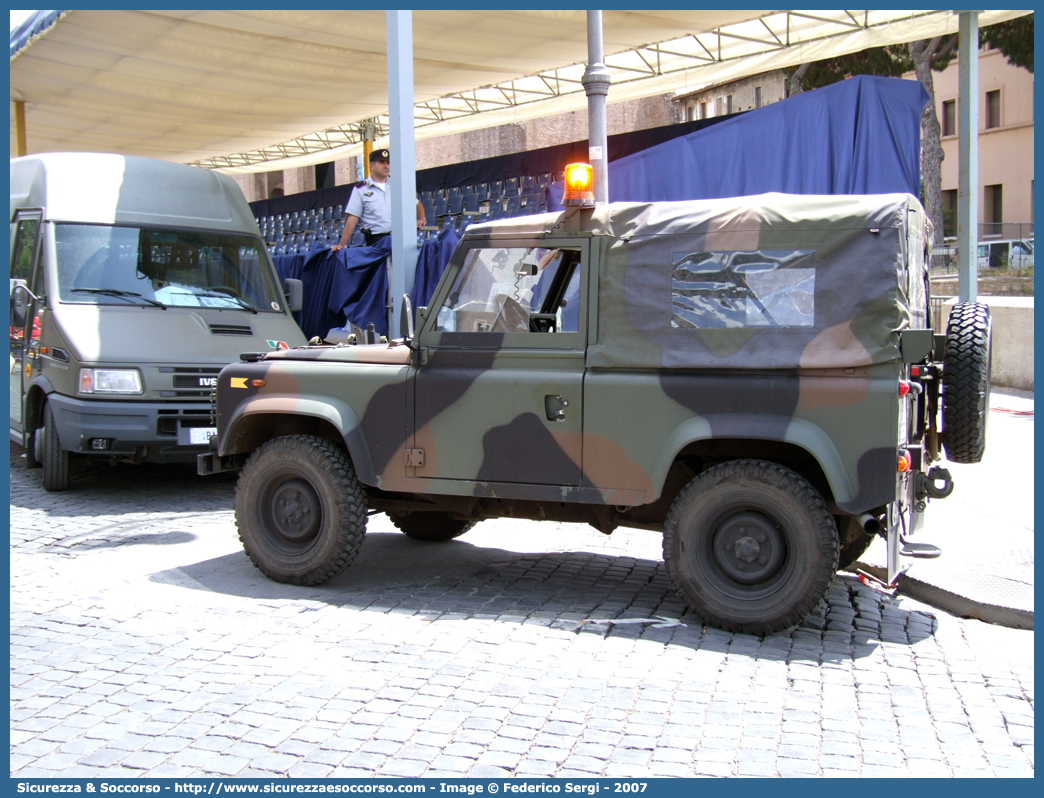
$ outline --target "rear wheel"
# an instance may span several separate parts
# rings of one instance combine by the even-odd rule
[[[235,512],[240,538],[249,557],[258,569],[275,581],[299,585],[315,585],[326,581],[340,573],[353,561],[363,541],[366,527],[366,502],[350,459],[345,452],[328,440],[313,436],[295,435],[270,440],[253,453],[242,470],[236,487]]]
[[[943,375],[943,427],[941,436],[947,459],[956,463],[977,463],[981,461],[985,447],[990,394],[991,342],[991,319],[988,306],[981,303],[967,302],[955,305],[949,316]]]
[[[57,429],[51,405],[47,403],[44,408],[44,426],[37,430],[34,436],[35,457],[42,464],[42,479],[43,487],[49,491],[62,491],[68,489],[69,479],[69,453],[62,448]]]
[[[391,521],[399,530],[412,539],[430,542],[446,542],[462,535],[474,527],[477,522],[473,520],[464,520],[456,518],[445,512],[415,512],[399,514],[388,514]]]
[[[782,466],[758,460],[742,460],[718,465],[697,476],[677,497],[665,523],[664,556],[671,582],[699,616],[709,624],[733,631],[760,634],[782,631],[799,623],[820,603],[835,575],[838,558],[838,538],[835,523],[818,492],[803,478]]]

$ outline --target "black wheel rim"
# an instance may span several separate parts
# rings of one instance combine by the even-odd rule
[[[786,547],[784,536],[776,523],[763,513],[749,510],[726,516],[713,532],[712,546],[715,565],[730,579],[742,585],[754,585],[766,582],[778,573],[785,559]]]
[[[309,481],[299,476],[284,477],[269,482],[263,494],[262,509],[263,526],[270,544],[282,552],[289,554],[301,554],[308,550],[319,536],[323,522],[322,503],[315,489]]]
[[[719,592],[734,598],[753,599],[769,596],[785,583],[793,567],[788,547],[788,537],[786,529],[780,521],[761,507],[742,505],[727,508],[700,525],[700,543],[696,546],[697,570],[702,573],[701,580],[708,580]]]

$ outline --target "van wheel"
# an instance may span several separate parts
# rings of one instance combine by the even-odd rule
[[[314,436],[294,435],[268,441],[251,455],[239,476],[235,497],[235,515],[241,541],[247,554],[258,569],[275,581],[298,585],[316,585],[328,580],[345,570],[355,558],[364,539],[367,517],[366,502],[351,461],[345,452],[328,440]]]
[[[47,403],[44,408],[44,426],[36,431],[34,438],[34,446],[36,457],[42,465],[42,483],[44,488],[49,491],[62,491],[68,489],[69,479],[69,453],[62,448],[54,419],[51,405]]]
[[[389,517],[394,525],[408,537],[412,539],[429,542],[446,542],[462,535],[474,527],[477,522],[473,520],[464,520],[456,518],[445,512],[411,512],[413,513],[393,514],[389,513]]]
[[[942,441],[947,459],[956,463],[968,464],[980,462],[984,454],[991,385],[990,377],[991,359],[991,319],[988,306],[982,303],[968,302],[955,305],[949,316],[943,375],[943,418]]]
[[[838,537],[836,525],[819,493],[797,473],[776,464],[755,460],[739,460],[715,466],[696,477],[677,497],[665,521],[664,558],[672,584],[701,618],[711,625],[736,632],[764,634],[785,630],[801,622],[822,601],[838,567]]]
[[[39,430],[34,430],[27,435],[25,451],[26,463],[26,469],[38,469],[43,466],[37,454],[38,448]]]

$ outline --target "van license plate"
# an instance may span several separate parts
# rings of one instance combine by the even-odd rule
[[[208,444],[211,437],[215,436],[217,432],[216,428],[213,427],[209,428],[189,428],[189,445],[204,445]]]

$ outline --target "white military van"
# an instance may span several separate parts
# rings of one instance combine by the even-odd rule
[[[195,167],[113,154],[51,153],[10,160],[10,341],[10,438],[25,447],[27,467],[42,468],[44,488],[63,491],[68,485],[70,455],[125,462],[189,462],[206,449],[211,434],[210,390],[221,368],[244,353],[300,346],[306,341],[290,312],[301,308],[301,281],[280,282],[240,187],[225,175]]]
[[[977,269],[981,271],[991,268],[1008,268],[1017,269],[1033,267],[1034,261],[1033,240],[991,240],[989,241],[980,241],[977,247]]]

